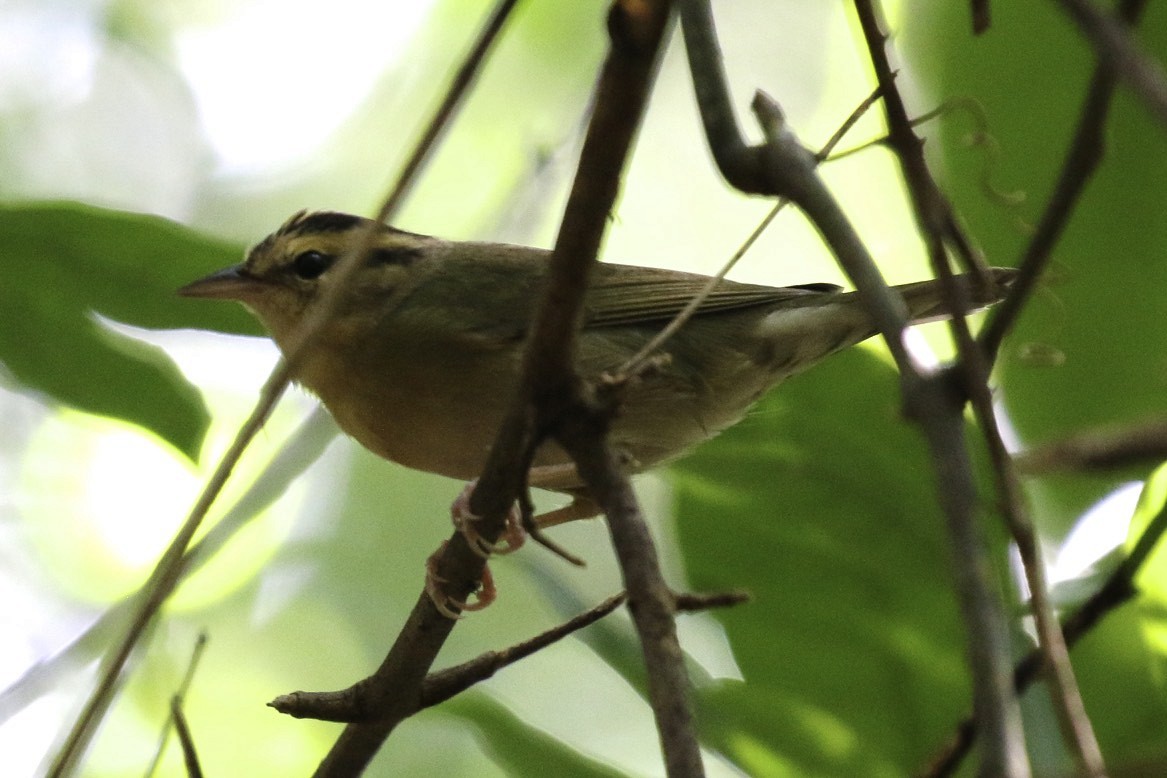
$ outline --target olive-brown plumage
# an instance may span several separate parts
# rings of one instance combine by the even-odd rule
[[[380,226],[374,250],[356,274],[352,290],[301,367],[297,380],[320,397],[341,428],[375,453],[406,466],[461,479],[477,477],[516,388],[524,340],[547,267],[548,251],[521,246],[448,241]],[[724,281],[709,295],[689,322],[662,347],[672,357],[666,367],[629,386],[610,438],[636,472],[666,462],[738,421],[763,394],[785,378],[875,333],[856,295],[823,284],[779,288]],[[280,347],[287,348],[296,328],[355,233],[369,222],[347,214],[300,212],[251,250],[244,263],[184,287],[182,295],[239,300],[260,319]],[[671,320],[709,280],[697,274],[605,263],[597,267],[579,340],[579,370],[587,377],[617,368]],[[576,493],[582,485],[566,455],[550,442],[538,452],[531,484]],[[931,281],[900,286],[915,322],[942,316],[939,285]],[[978,306],[999,300],[1014,272],[994,269],[988,290],[963,280]]]

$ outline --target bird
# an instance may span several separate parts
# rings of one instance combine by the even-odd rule
[[[373,453],[407,467],[466,481],[477,478],[518,387],[524,346],[548,268],[549,251],[521,245],[445,240],[334,211],[300,211],[249,250],[244,261],[180,288],[181,296],[239,301],[254,314],[283,352],[293,347],[299,325],[323,291],[337,262],[363,231],[373,230],[373,242],[335,310],[292,378],[321,399],[341,429]],[[822,283],[777,287],[722,280],[704,298],[689,321],[659,348],[666,358],[658,367],[626,386],[607,438],[631,475],[662,466],[741,420],[757,401],[782,381],[877,333],[857,293]],[[581,377],[594,378],[616,369],[641,350],[710,280],[708,276],[673,270],[603,262],[597,265],[584,304],[575,365]],[[599,513],[568,454],[552,440],[537,449],[528,484],[573,496],[573,504],[552,513],[543,526]],[[930,280],[898,286],[914,324],[946,316],[941,282]],[[957,275],[974,307],[987,306],[1003,298],[1016,271],[994,267],[981,279]]]

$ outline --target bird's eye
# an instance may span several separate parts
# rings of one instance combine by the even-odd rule
[[[324,273],[332,263],[333,257],[314,250],[309,250],[301,253],[293,259],[293,268],[295,272],[301,279],[308,280],[316,279]]]

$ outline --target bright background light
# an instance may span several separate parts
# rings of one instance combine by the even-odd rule
[[[396,58],[429,10],[429,2],[370,3],[365,0],[336,0],[325,7],[307,0],[251,0],[234,4],[211,25],[186,27],[176,37],[177,61],[194,94],[203,127],[225,173],[254,174],[270,171],[310,154],[346,120]]]

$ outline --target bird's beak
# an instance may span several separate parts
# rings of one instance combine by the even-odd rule
[[[244,301],[253,297],[262,284],[258,279],[248,273],[243,265],[237,265],[222,270],[187,285],[176,291],[179,296]]]

